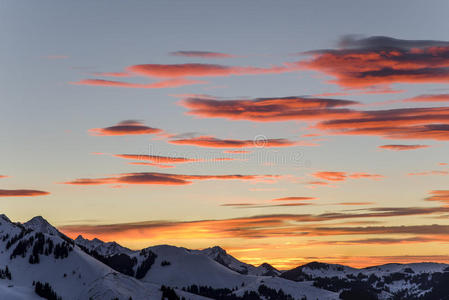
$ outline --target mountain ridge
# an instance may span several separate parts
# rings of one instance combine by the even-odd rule
[[[215,246],[200,250],[195,250],[168,245],[151,246],[140,250],[131,250],[115,242],[104,242],[99,239],[88,240],[79,235],[74,241],[61,233],[40,215],[24,223],[14,223],[5,215],[0,215],[0,295],[8,295],[8,299],[38,299],[34,289],[47,283],[51,290],[62,299],[134,299],[182,299],[248,299],[277,299],[281,300],[304,299],[354,299],[350,296],[363,294],[366,299],[399,299],[428,300],[449,293],[449,265],[438,263],[388,264],[359,269],[342,265],[312,262],[284,271],[280,271],[265,263],[257,267],[240,261],[227,253],[225,249]]]

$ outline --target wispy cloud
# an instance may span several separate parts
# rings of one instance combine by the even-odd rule
[[[198,84],[204,84],[208,82],[197,80],[193,80],[182,78],[176,78],[174,79],[169,79],[151,83],[146,84],[136,83],[132,83],[120,81],[116,81],[100,79],[86,79],[75,82],[71,82],[71,84],[80,85],[100,86],[111,87],[137,88],[151,89],[170,88],[180,87],[182,86]]]
[[[449,175],[449,171],[437,170],[434,170],[430,171],[416,172],[408,173],[408,175],[413,176],[418,176],[435,175]]]
[[[412,150],[421,149],[431,147],[428,145],[422,145],[418,144],[412,145],[394,144],[391,144],[387,145],[382,145],[377,147],[379,148],[389,150],[399,151]]]
[[[449,94],[424,94],[422,95],[421,95],[406,99],[402,100],[405,102],[449,102]]]
[[[289,196],[291,197],[276,198],[271,200],[274,201],[302,201],[315,200],[319,199],[315,197],[297,196]]]
[[[220,58],[218,59],[227,58],[231,58],[238,57],[235,55],[217,52],[203,51],[177,51],[175,52],[171,52],[170,54],[174,56],[188,57],[197,58]]]
[[[364,178],[373,179],[379,179],[383,178],[383,176],[379,174],[373,174],[362,172],[350,173],[334,171],[320,171],[312,174],[312,176],[313,176],[320,179],[331,181],[343,181],[347,179],[347,178],[358,179]]]
[[[250,140],[225,139],[221,139],[210,136],[198,136],[200,137],[195,137],[183,139],[178,139],[170,140],[169,143],[180,145],[186,145],[202,147],[215,148],[246,148],[279,147],[284,147],[293,146],[297,145],[297,142],[286,139],[281,138],[275,139],[270,139],[263,137],[261,139],[257,138]]]
[[[111,177],[99,178],[81,178],[66,182],[63,184],[78,185],[93,185],[116,184],[122,184],[155,185],[183,185],[190,184],[194,181],[201,180],[248,180],[257,181],[274,180],[280,177],[276,175],[198,175],[172,174],[167,173],[149,172],[141,172],[139,173],[126,173]]]
[[[0,197],[21,197],[38,196],[49,195],[50,193],[46,191],[27,189],[0,189]]]

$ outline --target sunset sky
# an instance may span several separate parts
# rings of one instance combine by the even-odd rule
[[[261,1],[194,1],[18,1],[0,2],[0,154],[0,212],[20,223],[40,214],[72,239],[81,233],[84,237],[115,241],[134,250],[163,243],[196,249],[219,245],[240,260],[257,265],[265,261],[283,270],[315,260],[359,267],[390,262],[449,261],[449,42],[448,1]]]

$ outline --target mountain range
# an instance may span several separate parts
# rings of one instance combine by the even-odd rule
[[[35,217],[25,223],[13,222],[5,215],[0,215],[0,299],[93,299],[121,299],[125,300],[156,299],[188,299],[195,300],[206,299],[241,300],[346,299],[421,299],[449,299],[449,265],[440,263],[389,264],[360,269],[341,265],[313,262],[289,270],[281,271],[266,263],[256,266],[242,262],[230,255],[223,249],[217,246],[201,250],[194,250],[167,245],[152,246],[141,250],[132,250],[113,242],[104,242],[98,239],[89,240],[79,236],[74,240],[64,235],[42,217]]]

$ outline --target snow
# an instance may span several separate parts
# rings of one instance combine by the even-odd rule
[[[268,272],[272,272],[278,276],[281,272],[277,270],[270,265],[265,263],[257,267],[249,264],[243,263],[227,253],[225,250],[218,246],[213,247],[200,250],[192,250],[199,254],[203,254],[225,266],[232,270],[242,274],[255,275],[259,276],[264,275]]]
[[[42,300],[42,298],[35,294],[33,289],[30,287],[16,286],[4,281],[5,280],[0,280],[0,293],[1,299],[16,300],[21,300],[25,299],[34,300]]]
[[[61,235],[61,233],[55,228],[51,225],[41,216],[36,216],[31,219],[23,224],[24,228],[30,229],[34,231],[57,236]]]
[[[104,242],[96,238],[92,240],[84,239],[82,235],[80,235],[75,239],[75,243],[84,247],[92,251],[96,251],[98,253],[104,256],[110,256],[118,254],[122,254],[132,255],[138,253],[138,251],[134,251],[122,246],[115,242]]]
[[[215,288],[221,288],[225,287],[232,288],[241,285],[241,283],[251,280],[251,277],[243,275],[231,270],[206,256],[200,253],[183,248],[165,245],[146,248],[157,254],[156,261],[143,280],[171,286],[186,287],[194,284],[212,286]],[[162,261],[167,261],[171,264],[167,266],[161,265]]]
[[[36,217],[23,224],[11,222],[7,216],[0,214],[0,268],[4,269],[7,264],[13,279],[0,279],[0,299],[40,299],[34,292],[33,281],[48,282],[56,293],[65,300],[92,299],[110,299],[114,298],[125,299],[160,299],[162,294],[160,290],[161,285],[171,286],[179,296],[192,300],[203,300],[207,298],[185,292],[180,289],[192,285],[234,289],[234,293],[241,296],[247,291],[256,291],[263,284],[270,288],[283,291],[297,299],[301,298],[330,300],[339,298],[339,294],[312,286],[314,281],[295,282],[276,276],[261,276],[268,271],[273,271],[275,275],[281,273],[267,264],[257,267],[242,262],[228,254],[225,250],[217,246],[201,250],[191,250],[184,248],[166,245],[154,246],[138,251],[131,250],[114,242],[104,242],[98,239],[88,240],[79,235],[67,258],[57,259],[52,255],[39,255],[39,263],[33,265],[29,262],[32,246],[27,250],[25,257],[9,258],[19,242],[28,240],[39,232],[44,235],[45,241],[51,240],[54,245],[72,241],[62,234],[42,217]],[[361,273],[367,276],[373,274],[380,278],[399,272],[411,276],[427,273],[442,272],[448,268],[447,264],[433,263],[389,264],[360,269],[339,265],[320,263],[311,263],[292,270],[293,274],[307,273],[311,278],[334,277],[347,278],[351,275],[356,276]],[[86,253],[79,246],[95,251],[104,256],[124,254],[137,261],[133,268],[134,272],[152,252],[156,255],[154,263],[144,277],[140,280],[118,272]],[[384,290],[379,294],[380,300],[391,297],[391,293],[405,288],[415,295],[422,295],[426,290],[420,290],[417,284],[401,279],[384,285],[388,290]],[[20,234],[24,235],[8,249],[6,249],[7,242]]]
[[[270,288],[278,290],[282,289],[286,294],[290,294],[292,296],[296,299],[300,299],[304,297],[308,299],[333,300],[339,299],[339,294],[314,287],[312,286],[312,282],[296,282],[287,280],[277,277],[259,277],[257,280],[250,284],[241,288],[233,294],[238,296],[242,296],[246,291],[257,291],[260,285],[264,285]]]

